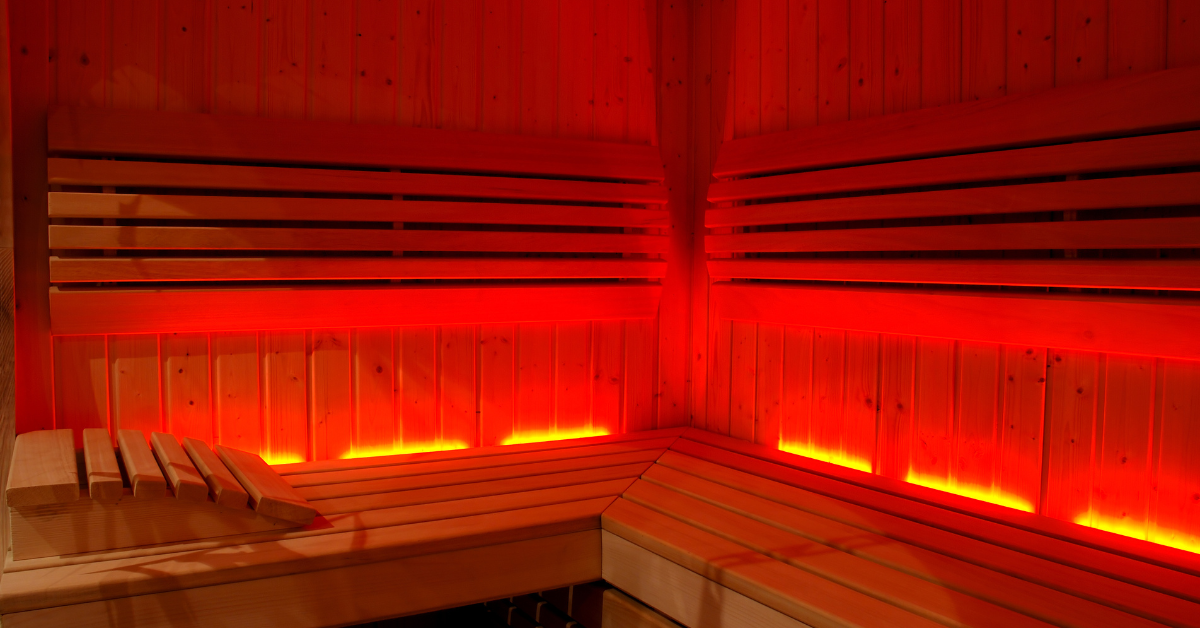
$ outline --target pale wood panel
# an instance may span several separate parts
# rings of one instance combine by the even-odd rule
[[[182,334],[173,333],[161,335],[161,353],[164,405],[167,431],[181,438],[196,438],[210,445],[214,442],[213,435],[212,390],[210,382],[210,351],[208,334]]]
[[[350,330],[319,329],[312,331],[310,348],[309,383],[310,388],[309,427],[311,433],[314,460],[338,459],[353,453],[354,427],[352,420],[351,387]]]
[[[163,430],[160,395],[159,346],[158,336],[153,334],[109,336],[109,351],[113,430],[140,430],[148,437],[150,432]]]

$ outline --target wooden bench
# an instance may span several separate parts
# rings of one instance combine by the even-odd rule
[[[1108,289],[1200,291],[1200,262],[1191,258],[1125,259],[1135,249],[1193,249],[1200,246],[1200,172],[1200,109],[1188,104],[1200,97],[1200,68],[1185,68],[978,102],[971,102],[735,140],[722,145],[707,199],[718,205],[706,212],[708,262],[718,320],[749,321],[1191,359],[1200,358],[1200,339],[1191,331],[1200,319],[1200,305],[1191,300],[1143,294],[1107,294]],[[1045,287],[1041,295],[1028,290],[997,292],[993,286]],[[1116,251],[1112,260],[1096,251]]]
[[[656,315],[668,238],[659,232],[669,225],[663,167],[655,146],[397,127],[200,114],[61,108],[49,113],[51,334],[60,335],[269,329],[651,318]]]
[[[22,558],[11,556],[0,586],[0,619],[7,625],[160,625],[233,623],[320,626],[367,621],[604,580],[685,626],[1106,626],[1200,626],[1200,560],[1187,553],[894,481],[694,429],[674,429],[578,440],[273,466],[273,470],[317,515],[309,525]],[[63,484],[74,467],[64,463],[59,471],[39,474],[45,484]],[[32,511],[22,505],[11,510],[15,520]],[[110,534],[129,522],[104,522]],[[56,444],[65,453],[69,434]],[[145,502],[177,502],[160,496]]]

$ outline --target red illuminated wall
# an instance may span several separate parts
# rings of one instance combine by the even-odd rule
[[[709,305],[707,318],[698,313],[695,326],[710,333],[707,397],[693,398],[696,426],[895,477],[912,480],[1166,543],[1200,549],[1200,392],[1200,363],[1147,357],[1065,351],[1041,346],[1016,346],[715,320],[705,294],[696,294],[697,302]],[[712,168],[720,141],[965,101],[1026,93],[1200,63],[1200,2],[1172,0],[1001,0],[993,2],[947,0],[741,0],[706,3],[696,9],[697,62],[696,77],[713,77],[711,85],[697,86],[697,160]],[[697,166],[696,198],[703,199],[706,181]],[[1021,257],[1045,253],[1004,252],[1002,257]]]

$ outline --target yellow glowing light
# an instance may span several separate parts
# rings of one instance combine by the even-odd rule
[[[609,435],[608,431],[601,428],[578,428],[561,430],[556,429],[544,432],[530,432],[515,434],[502,441],[503,445],[521,444],[573,439]]]
[[[790,444],[780,441],[779,450],[786,452],[861,471],[872,473],[872,462],[868,460],[851,456],[839,451],[828,450],[810,445],[796,443]]]
[[[1159,528],[1155,532],[1147,533],[1147,525],[1143,523],[1135,523],[1128,520],[1088,513],[1084,513],[1074,519],[1074,523],[1128,537],[1147,541],[1194,553],[1200,553],[1200,541],[1193,537],[1189,539],[1187,535],[1172,530]]]
[[[905,481],[910,483],[957,495],[1027,512],[1033,512],[1033,506],[1028,500],[1011,494],[1005,493],[993,487],[983,487],[960,484],[956,481],[952,482],[941,478],[919,475],[910,471]]]
[[[340,459],[350,459],[394,455],[465,449],[469,447],[467,443],[459,441],[443,441],[414,445],[388,445],[360,448],[356,448],[342,455]]]
[[[262,453],[261,456],[268,465],[278,465],[305,462],[306,458],[296,454],[278,454]]]

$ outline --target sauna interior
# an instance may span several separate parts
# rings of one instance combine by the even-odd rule
[[[1200,0],[0,0],[0,469],[1,621],[4,626],[511,626],[546,627],[1200,627]]]

